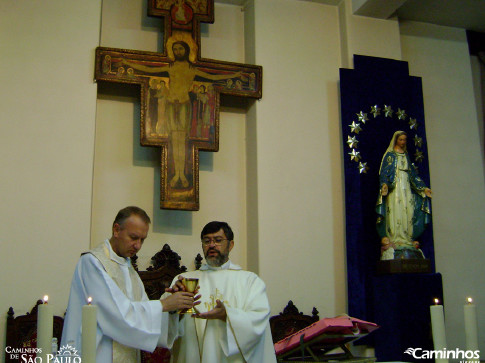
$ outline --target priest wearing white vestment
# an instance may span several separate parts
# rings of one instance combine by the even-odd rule
[[[198,312],[195,317],[185,316],[183,320],[183,336],[175,345],[173,351],[175,362],[202,363],[233,363],[237,362],[260,363],[276,363],[275,353],[269,325],[270,308],[265,289],[265,284],[257,275],[251,272],[242,270],[241,267],[229,261],[229,253],[234,246],[233,233],[229,225],[224,222],[210,222],[204,228],[201,233],[203,251],[207,264],[203,265],[198,271],[184,273],[182,277],[191,278],[199,278],[199,285],[200,303],[197,307]],[[176,277],[175,282],[181,277]]]
[[[81,336],[82,308],[87,302],[88,297],[92,297],[93,305],[97,305],[96,363],[136,363],[140,361],[140,349],[151,352],[158,346],[170,348],[177,334],[178,322],[178,315],[169,315],[168,311],[183,309],[193,306],[194,297],[192,293],[179,291],[160,300],[149,300],[146,294],[141,280],[131,264],[130,258],[139,251],[148,233],[150,219],[144,211],[137,207],[126,207],[119,212],[114,221],[112,237],[89,252],[81,256],[74,273],[62,336],[61,346],[68,344],[75,347],[81,354]]]

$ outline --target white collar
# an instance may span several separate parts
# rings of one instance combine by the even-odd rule
[[[125,258],[118,255],[114,252],[110,243],[109,239],[107,239],[105,240],[105,244],[107,247],[109,252],[109,256],[111,260],[121,265],[129,265],[131,262],[129,258]]]
[[[233,263],[229,260],[221,266],[219,267],[214,267],[207,264],[203,264],[200,268],[199,270],[203,270],[201,271],[208,270],[215,270],[213,271],[222,270],[242,270],[242,268],[240,266]]]

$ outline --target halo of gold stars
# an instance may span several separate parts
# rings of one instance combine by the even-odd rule
[[[369,113],[372,114],[374,119],[381,114],[381,109],[384,116],[392,119],[394,114],[398,120],[405,120],[409,117],[408,126],[409,124],[409,129],[415,132],[413,139],[416,150],[414,156],[415,162],[423,162],[424,158],[424,153],[420,149],[423,145],[423,139],[417,135],[418,123],[416,119],[407,115],[405,110],[398,107],[396,112],[393,110],[391,105],[384,105],[383,110],[377,105],[371,105]],[[368,114],[362,110],[355,114],[358,116],[358,122],[353,121],[349,126],[350,131],[346,142],[351,150],[348,154],[350,158],[350,160],[355,162],[360,174],[366,174],[369,169],[366,162],[362,161],[362,156],[358,148],[358,144],[359,142],[355,136],[351,136],[351,134],[358,134],[364,131],[362,126],[361,128],[361,122],[364,126],[368,120],[369,122]]]

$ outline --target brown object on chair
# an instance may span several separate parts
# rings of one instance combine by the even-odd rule
[[[310,325],[319,320],[318,311],[314,306],[312,312],[312,316],[306,315],[299,311],[292,301],[290,300],[282,312],[277,315],[273,316],[269,319],[273,342],[275,343],[288,336]]]
[[[169,287],[174,277],[181,273],[187,271],[186,266],[180,266],[180,257],[176,252],[172,251],[169,245],[165,244],[162,249],[151,258],[152,266],[149,266],[146,271],[138,271],[137,266],[136,269],[145,287],[145,290],[150,300],[160,299],[161,295],[165,292],[165,288]],[[136,264],[137,255],[132,257],[132,263]]]
[[[194,260],[195,268],[197,270],[199,270],[202,264],[202,261],[203,259],[199,252]]]
[[[6,342],[6,346],[9,346],[13,348],[33,348],[37,347],[37,325],[38,305],[42,304],[42,300],[38,300],[32,310],[24,315],[14,317],[15,313],[12,307],[9,308],[7,318]],[[53,337],[57,338],[59,344],[61,340],[64,318],[57,316],[53,316]],[[18,362],[18,359],[10,359],[10,354],[5,354],[5,363]],[[35,353],[33,353],[28,355],[35,358]],[[30,358],[26,357],[27,361]]]
[[[136,264],[137,256],[132,256],[132,264],[134,265],[145,287],[145,290],[150,300],[155,300],[160,299],[161,295],[165,292],[165,288],[170,288],[173,279],[178,275],[188,270],[184,266],[180,266],[180,257],[176,252],[172,251],[169,245],[165,244],[162,249],[154,255],[151,259],[152,266],[149,266],[146,271],[138,271]],[[153,353],[141,351],[141,363],[161,363],[170,362],[170,352],[168,349],[157,347]]]

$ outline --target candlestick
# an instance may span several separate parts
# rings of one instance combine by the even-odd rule
[[[478,333],[476,313],[476,307],[473,303],[473,299],[471,297],[467,298],[467,302],[464,306],[464,315],[465,331],[466,345],[466,349],[474,351],[478,350]]]
[[[431,320],[433,341],[435,350],[442,350],[446,349],[446,341],[445,326],[444,319],[443,306],[439,304],[439,300],[434,298],[435,305],[431,305],[430,308]],[[438,363],[446,363],[449,361],[446,359],[436,359],[435,362]]]
[[[44,297],[43,304],[38,304],[37,331],[37,347],[42,350],[37,354],[37,357],[42,357],[42,361],[47,361],[47,354],[51,353],[52,338],[53,332],[53,313],[52,306],[48,304],[48,297],[46,294]]]
[[[89,297],[88,300],[88,304],[83,306],[82,311],[82,342],[81,355],[83,363],[96,363],[96,342],[97,320],[97,306],[91,304],[93,298]]]

